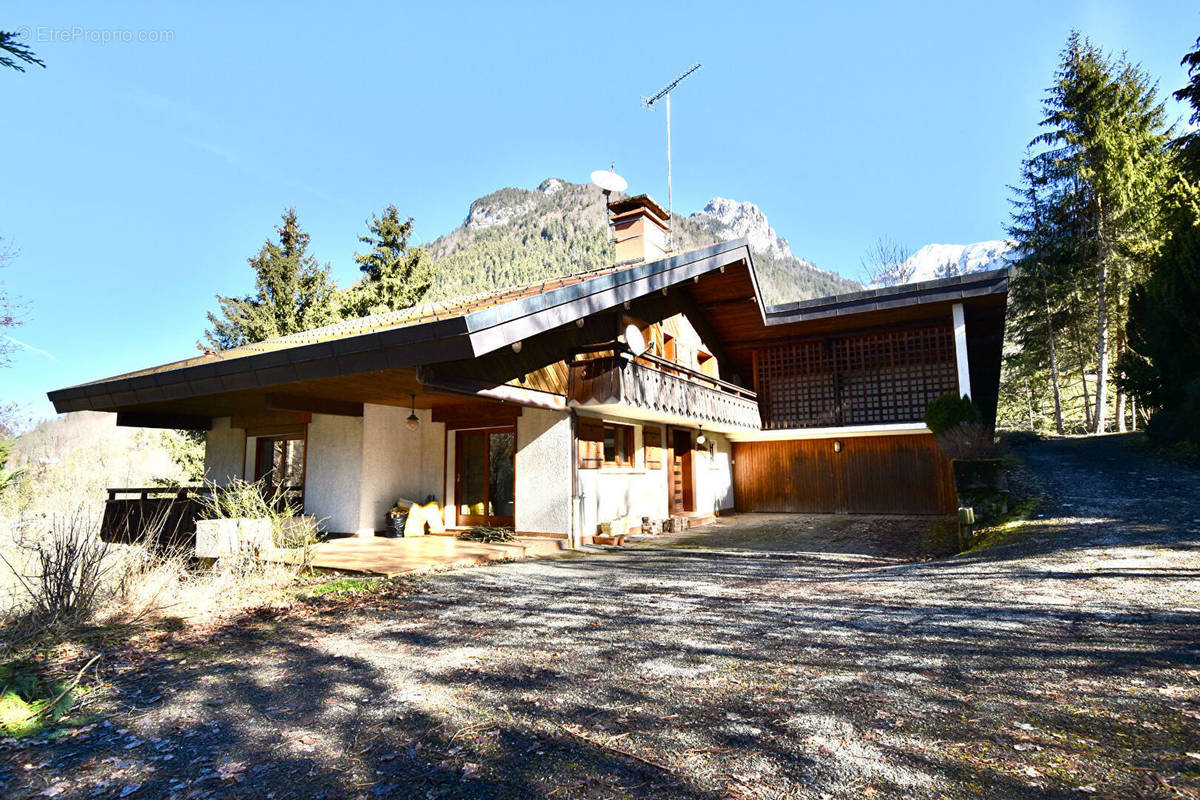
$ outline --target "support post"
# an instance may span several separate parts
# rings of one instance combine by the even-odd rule
[[[958,382],[958,392],[960,396],[971,396],[971,392],[964,307],[962,303],[955,303],[952,307],[953,324]]]

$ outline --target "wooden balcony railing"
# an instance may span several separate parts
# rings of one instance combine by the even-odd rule
[[[663,359],[649,355],[634,358],[626,353],[578,359],[571,362],[569,370],[569,399],[577,404],[622,405],[693,419],[700,423],[708,422],[755,430],[761,425],[756,393],[752,391]]]
[[[207,487],[136,487],[132,488],[109,488],[100,530],[101,540],[112,543],[146,543],[165,548],[182,548],[195,547],[195,522],[203,506],[203,496],[209,493]]]
[[[191,548],[195,546],[195,524],[212,489],[206,486],[182,487],[139,487],[109,488],[100,530],[101,540],[112,543],[144,543],[163,548]],[[298,508],[302,506],[303,487],[289,486],[275,493],[273,502],[281,507],[286,503]]]

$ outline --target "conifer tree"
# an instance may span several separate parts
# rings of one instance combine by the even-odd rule
[[[371,249],[365,254],[355,253],[354,258],[364,276],[363,280],[347,292],[343,302],[343,315],[355,317],[412,307],[423,299],[432,285],[433,275],[431,261],[423,248],[410,248],[409,241],[413,227],[412,217],[402,221],[395,205],[389,205],[380,216],[374,216],[368,224],[368,234],[358,237],[361,243],[369,245]]]
[[[1200,306],[1200,133],[1193,131],[1174,140],[1172,150],[1176,171],[1165,206],[1166,241],[1152,263],[1152,274],[1146,284],[1134,293],[1127,331],[1130,345],[1120,360],[1121,383],[1135,396],[1159,409],[1152,422],[1151,432],[1169,441],[1187,440],[1200,447],[1200,315],[1197,311]],[[1190,83],[1175,93],[1176,98],[1191,105],[1191,124],[1200,124],[1200,38],[1194,49],[1180,62],[1188,68]]]
[[[329,265],[319,266],[315,258],[307,252],[310,236],[300,228],[294,208],[289,208],[282,214],[282,225],[276,227],[278,243],[268,238],[256,256],[247,260],[255,274],[255,294],[242,297],[218,296],[219,314],[210,311],[207,316],[212,327],[204,332],[208,346],[221,350],[314,328],[336,321],[335,306],[336,286],[331,279]]]
[[[1110,362],[1113,351],[1121,349],[1129,292],[1145,275],[1145,265],[1161,242],[1158,210],[1169,173],[1163,153],[1168,134],[1164,109],[1154,86],[1140,69],[1123,58],[1113,59],[1073,31],[1064,50],[1062,65],[1044,103],[1045,116],[1041,124],[1046,130],[1033,143],[1050,148],[1045,155],[1057,179],[1077,192],[1075,231],[1081,277],[1095,286],[1096,387],[1093,429],[1098,433],[1106,431]]]

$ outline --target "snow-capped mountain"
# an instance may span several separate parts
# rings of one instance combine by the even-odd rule
[[[929,244],[922,247],[910,256],[904,263],[904,273],[908,275],[907,282],[917,282],[1002,268],[1010,265],[1014,257],[1013,250],[1015,243],[1009,240],[993,240],[964,245],[946,244]]]

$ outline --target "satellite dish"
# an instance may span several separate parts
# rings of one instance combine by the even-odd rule
[[[611,169],[607,171],[603,170],[596,170],[591,173],[591,182],[606,193],[617,192],[622,192],[626,190],[628,185],[625,179]]]
[[[624,335],[626,343],[629,348],[635,355],[640,356],[647,352],[649,348],[641,332],[637,326],[633,324],[629,324],[625,329]]]

